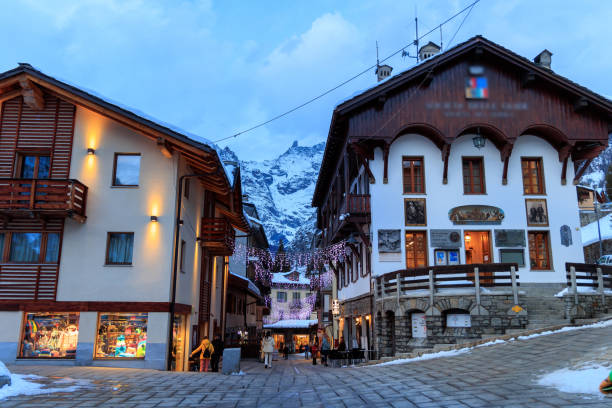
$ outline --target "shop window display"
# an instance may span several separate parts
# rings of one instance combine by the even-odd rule
[[[78,339],[78,331],[79,313],[26,313],[22,340],[19,357],[22,358],[64,358],[73,359],[75,358]]]
[[[118,313],[114,314],[99,314],[99,320],[95,358],[144,358],[146,351],[147,327],[147,313]]]

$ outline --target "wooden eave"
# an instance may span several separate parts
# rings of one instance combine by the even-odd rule
[[[432,69],[441,67],[452,62],[459,57],[480,48],[518,68],[526,72],[532,73],[550,83],[562,91],[571,94],[577,99],[585,99],[604,116],[612,123],[612,101],[552,71],[539,66],[533,62],[479,35],[472,38],[436,56],[417,66],[407,70],[360,94],[340,104],[334,109],[331,121],[325,150],[311,205],[315,207],[320,206],[325,200],[328,194],[329,184],[332,180],[341,158],[346,142],[347,135],[340,125],[347,120],[354,112],[376,103],[381,96],[387,96],[401,91],[430,73]]]

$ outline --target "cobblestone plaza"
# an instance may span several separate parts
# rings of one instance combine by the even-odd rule
[[[298,359],[274,362],[272,370],[265,370],[262,364],[247,361],[242,364],[244,375],[230,376],[219,374],[181,373],[131,369],[42,366],[10,366],[10,370],[16,373],[40,375],[46,377],[38,380],[56,388],[66,378],[90,380],[90,385],[76,391],[33,396],[19,396],[0,401],[1,407],[87,407],[91,406],[152,407],[298,407],[505,407],[604,407],[612,404],[608,398],[584,394],[568,394],[536,384],[539,376],[561,368],[575,367],[588,362],[609,363],[612,359],[612,348],[609,343],[612,333],[612,327],[605,327],[572,331],[483,347],[455,356],[395,365],[340,368],[313,366],[309,361]]]

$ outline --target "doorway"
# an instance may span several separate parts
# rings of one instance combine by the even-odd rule
[[[490,235],[490,231],[465,231],[464,234],[465,254],[466,264],[485,264],[492,263],[492,255]]]

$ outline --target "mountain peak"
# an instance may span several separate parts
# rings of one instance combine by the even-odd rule
[[[295,140],[292,145],[291,148],[299,147],[298,146],[298,142],[299,141]]]

